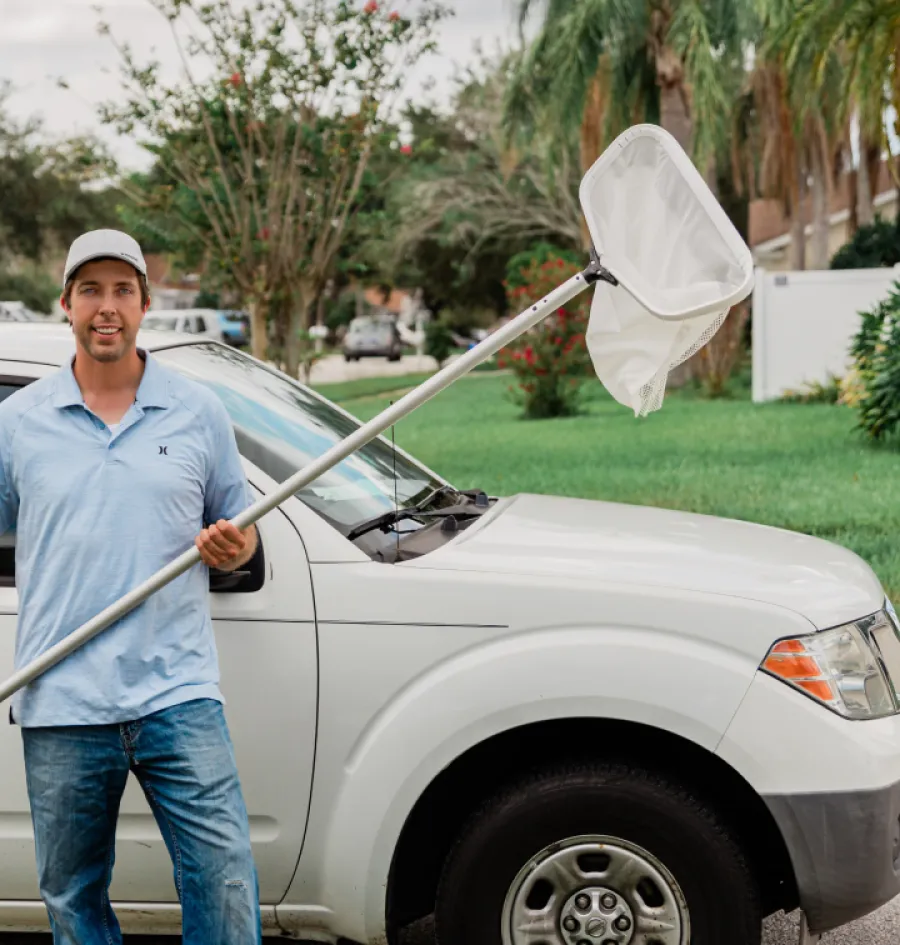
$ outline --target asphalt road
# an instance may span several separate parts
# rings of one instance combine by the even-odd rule
[[[878,912],[860,921],[828,934],[822,938],[821,945],[895,945],[900,939],[900,897]],[[798,915],[788,916],[778,915],[767,921],[762,945],[797,945],[799,937]],[[407,935],[401,945],[435,945],[430,923],[424,922]],[[46,936],[26,936],[0,933],[0,945],[50,945],[50,938]],[[126,945],[175,945],[179,941],[174,938],[150,938],[134,936],[126,938]],[[277,941],[277,939],[267,939],[264,941]]]

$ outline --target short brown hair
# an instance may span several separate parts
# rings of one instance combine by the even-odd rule
[[[150,299],[149,288],[147,277],[135,269],[135,273],[139,282],[142,306],[146,307]],[[73,285],[81,268],[80,266],[70,276],[64,287],[63,294],[63,298],[67,307],[71,307],[71,293]],[[100,258],[90,260],[90,262],[98,262],[104,259],[111,259],[114,257],[98,257]]]

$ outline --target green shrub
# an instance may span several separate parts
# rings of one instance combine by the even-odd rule
[[[836,252],[830,263],[830,269],[845,269],[891,267],[900,263],[900,214],[895,222],[889,222],[879,218],[873,223],[859,227],[853,238]]]
[[[356,317],[357,303],[355,291],[349,290],[341,293],[336,299],[326,302],[324,322],[331,332],[337,332],[339,328],[347,326]]]
[[[36,264],[28,264],[16,273],[0,269],[0,301],[21,301],[27,308],[40,313],[50,313],[59,297],[61,290],[56,280],[45,270]]]
[[[453,351],[454,345],[451,330],[441,320],[433,319],[427,323],[425,330],[425,352],[428,356],[433,357],[440,367]]]
[[[219,293],[202,287],[196,296],[193,303],[193,307],[197,308],[219,310],[221,307]]]
[[[511,293],[528,285],[531,272],[549,262],[556,266],[558,260],[579,270],[584,268],[588,261],[585,255],[567,249],[563,249],[546,242],[541,242],[511,257],[507,263],[505,285],[508,301],[513,302],[515,298],[510,298]]]
[[[784,402],[793,403],[815,403],[836,404],[841,401],[842,393],[842,379],[830,374],[828,380],[824,383],[817,381],[808,382],[799,389],[786,391],[780,399]]]
[[[851,348],[854,364],[854,381],[859,425],[872,439],[881,440],[894,434],[900,425],[900,282],[895,282],[888,297],[877,304],[872,310],[862,313],[861,325]]]
[[[590,294],[581,294],[504,348],[498,360],[498,367],[510,369],[518,382],[509,388],[513,400],[522,405],[525,418],[538,419],[575,415],[579,412],[583,382],[592,374],[590,357],[585,342],[590,306]],[[545,296],[581,269],[581,264],[561,257],[550,256],[541,262],[528,262],[512,286],[507,287],[510,308],[523,310]]]

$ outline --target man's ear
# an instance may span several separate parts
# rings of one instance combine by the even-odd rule
[[[59,302],[66,314],[68,323],[72,328],[72,320],[70,307],[67,303],[64,295],[61,295]]]

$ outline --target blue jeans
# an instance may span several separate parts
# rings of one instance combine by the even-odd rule
[[[232,745],[220,703],[206,699],[182,704],[121,725],[26,728],[22,730],[27,781],[34,828],[40,891],[50,917],[54,945],[120,945],[122,937],[108,894],[114,860],[116,821],[129,770],[135,774],[151,807],[173,862],[175,884],[183,911],[183,945],[257,945],[261,940],[258,882],[250,845],[248,818],[238,778]]]

